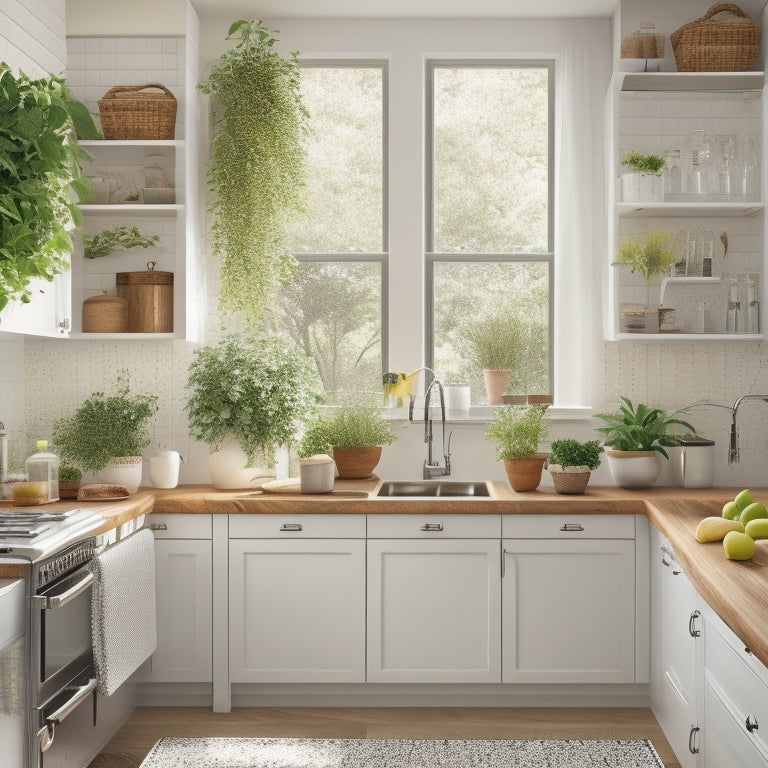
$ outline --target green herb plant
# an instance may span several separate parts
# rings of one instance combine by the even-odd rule
[[[496,445],[496,458],[500,460],[518,458],[532,455],[538,452],[540,443],[548,435],[549,425],[543,418],[547,407],[531,406],[506,406],[495,410],[486,430],[485,437]]]
[[[298,53],[293,51],[287,59],[280,56],[275,47],[276,40],[261,21],[238,20],[229,27],[228,39],[236,40],[234,47],[222,55],[199,88],[211,97],[211,143],[207,182],[211,197],[210,203],[212,248],[220,262],[219,308],[227,313],[241,312],[247,327],[256,327],[263,318],[278,287],[289,282],[296,265],[295,259],[286,252],[283,244],[286,221],[301,208],[305,173],[305,148],[303,143],[307,114],[300,95]]]
[[[596,428],[596,431],[606,436],[604,445],[618,451],[656,451],[669,458],[663,446],[672,446],[679,445],[681,435],[669,431],[680,425],[695,435],[696,431],[692,425],[680,417],[687,414],[687,409],[680,409],[672,413],[640,403],[635,407],[629,399],[621,396],[618,413],[598,413],[595,417],[605,422],[606,426]]]
[[[673,237],[671,233],[663,231],[652,231],[644,236],[630,237],[622,241],[618,247],[616,264],[628,264],[632,273],[639,272],[648,280],[656,275],[667,273],[669,268],[676,261]]]
[[[526,328],[520,318],[510,312],[497,312],[467,322],[462,328],[462,344],[466,356],[477,369],[484,370],[514,369],[519,365],[525,354],[527,338]]]
[[[82,473],[80,469],[69,465],[59,465],[58,474],[58,480],[61,482],[75,482],[82,479]]]
[[[160,239],[159,235],[152,235],[146,236],[141,233],[137,226],[128,226],[122,225],[108,230],[104,230],[98,234],[83,234],[84,257],[90,259],[107,255],[116,250],[125,250],[137,247],[147,248],[156,246]]]
[[[327,453],[330,447],[353,449],[387,445],[395,441],[396,437],[389,423],[383,416],[381,408],[364,404],[356,404],[343,407],[337,414],[331,417],[322,416],[310,423],[297,449],[297,454],[302,458],[318,454]]]
[[[260,337],[249,334],[231,334],[217,343],[197,349],[189,366],[187,385],[188,391],[187,408],[190,430],[194,437],[216,448],[229,438],[235,439],[252,462],[258,454],[271,467],[275,465],[277,446],[293,444],[302,425],[315,414],[320,399],[317,393],[317,378],[309,359],[302,353],[287,346],[283,340],[270,336]]]
[[[600,465],[600,455],[604,450],[603,446],[596,440],[580,442],[572,438],[552,440],[549,461],[549,465],[558,465],[564,468],[569,467],[579,467],[586,466],[590,470],[596,470]]]
[[[63,78],[52,75],[35,80],[22,73],[15,77],[8,64],[0,61],[0,311],[11,301],[31,302],[30,281],[38,277],[51,282],[55,275],[69,269],[73,246],[71,232],[82,220],[75,201],[89,194],[90,184],[81,174],[80,162],[90,157],[77,145],[77,138],[101,138],[100,134],[86,108],[72,97]]]
[[[86,471],[96,472],[105,467],[112,458],[127,456],[139,456],[151,441],[149,422],[157,410],[157,399],[155,395],[132,393],[126,377],[122,376],[118,380],[118,388],[115,394],[107,395],[102,392],[95,392],[70,416],[57,420],[53,425],[52,440],[63,463],[72,465]]]
[[[658,175],[662,173],[666,167],[666,161],[663,156],[652,154],[643,154],[636,151],[631,151],[624,154],[620,161],[621,165],[625,166],[635,172],[643,172]]]

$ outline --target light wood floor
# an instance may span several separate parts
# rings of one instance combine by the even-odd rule
[[[137,768],[153,744],[161,737],[176,736],[194,737],[207,736],[337,738],[423,738],[427,739],[460,738],[512,739],[521,738],[562,739],[573,738],[596,739],[650,739],[667,768],[681,768],[652,713],[646,708],[250,708],[238,708],[229,713],[215,713],[206,708],[145,707],[137,709],[99,756],[90,764],[90,768]]]

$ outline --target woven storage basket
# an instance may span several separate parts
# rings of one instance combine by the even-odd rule
[[[684,25],[670,35],[678,72],[755,71],[759,69],[759,60],[761,29],[751,21],[740,7],[732,3],[719,3],[712,6],[703,17]],[[731,15],[715,20],[714,16],[726,12]]]
[[[102,129],[105,139],[174,139],[177,103],[172,93],[162,85],[152,84],[140,86],[114,86],[98,102]]]

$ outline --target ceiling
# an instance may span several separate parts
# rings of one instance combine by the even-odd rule
[[[610,17],[618,0],[190,0],[201,18],[223,15],[253,18],[287,18],[294,17],[317,18],[383,18],[387,17],[410,18],[457,18],[468,17],[477,18]]]

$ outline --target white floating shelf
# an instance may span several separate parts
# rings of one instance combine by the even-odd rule
[[[185,206],[178,204],[168,205],[150,204],[129,203],[125,204],[85,204],[78,206],[83,214],[93,214],[117,216],[121,216],[129,214],[136,216],[152,216],[175,215],[183,210]]]
[[[661,280],[659,304],[663,307],[665,292],[668,284],[696,284],[719,283],[722,281],[721,276],[676,276],[674,277],[665,277]]]
[[[616,73],[620,78],[620,90],[625,91],[663,91],[674,92],[697,91],[761,91],[764,83],[764,71],[756,72],[676,72]]]
[[[668,202],[666,203],[616,203],[616,209],[619,217],[630,218],[657,217],[749,217],[757,215],[764,210],[764,204],[753,202],[746,203],[708,202]]]
[[[165,140],[140,140],[136,139],[116,140],[79,140],[78,143],[81,147],[102,147],[106,148],[123,147],[175,147],[184,145],[184,141],[179,139]]]
[[[666,333],[618,333],[616,339],[620,341],[626,340],[639,341],[722,341],[761,341],[765,339],[764,335],[760,334],[716,333],[718,334]]]

